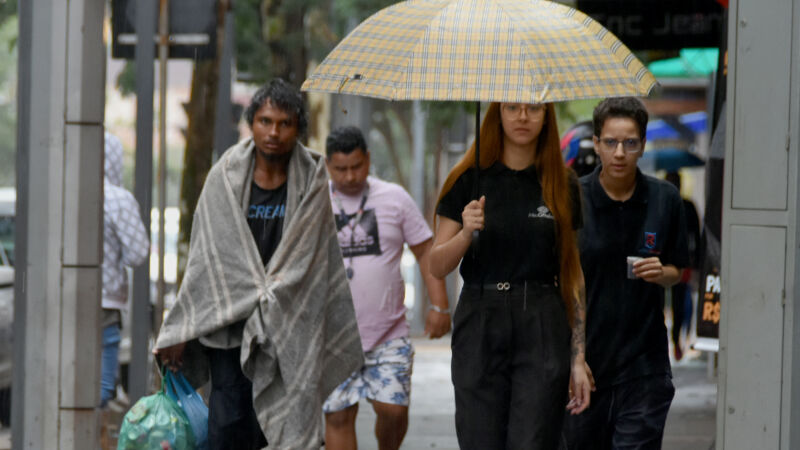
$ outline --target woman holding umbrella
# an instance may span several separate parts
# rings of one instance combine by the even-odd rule
[[[554,105],[548,104],[491,103],[479,132],[480,157],[479,201],[474,194],[478,173],[474,166],[475,144],[451,171],[442,188],[437,209],[438,226],[430,258],[432,274],[442,279],[460,264],[464,285],[454,318],[452,376],[456,397],[456,429],[461,449],[556,449],[566,406],[575,415],[588,408],[592,377],[584,361],[584,285],[576,244],[576,230],[582,223],[579,188],[576,177],[565,167],[560,152]],[[472,241],[475,230],[480,230],[478,242]]]

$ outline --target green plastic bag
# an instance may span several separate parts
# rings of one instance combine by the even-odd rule
[[[155,394],[141,398],[125,415],[120,431],[117,450],[191,450],[195,448],[194,438],[191,425],[182,408],[165,394],[165,384],[162,377],[161,390]]]

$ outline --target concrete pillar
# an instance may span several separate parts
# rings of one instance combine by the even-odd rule
[[[20,16],[19,57],[17,212],[18,228],[15,290],[13,410],[13,449],[74,449],[95,447],[97,432],[96,406],[99,402],[100,316],[103,204],[103,133],[105,65],[102,25],[105,2],[101,0],[27,0],[18,3]]]
[[[730,2],[727,122],[723,210],[721,281],[723,302],[720,326],[720,368],[717,419],[717,449],[800,449],[800,320],[800,310],[796,302],[800,300],[798,234],[798,156],[800,145],[800,0],[772,0],[766,8],[760,2],[735,1]]]
[[[134,195],[139,205],[143,223],[149,235],[151,227],[153,152],[153,106],[155,46],[147,44],[147,36],[155,36],[159,5],[157,0],[149,0],[137,2],[136,15],[137,43],[135,52],[137,104],[136,119],[136,151]],[[150,341],[153,318],[152,319],[150,296],[150,267],[149,260],[133,269],[133,295],[129,302],[130,310],[131,357],[128,372],[128,396],[133,403],[148,393],[151,369]]]

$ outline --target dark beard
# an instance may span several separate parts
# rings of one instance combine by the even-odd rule
[[[268,164],[273,165],[287,165],[293,151],[286,152],[288,153],[278,154],[268,153],[257,148],[259,154]]]

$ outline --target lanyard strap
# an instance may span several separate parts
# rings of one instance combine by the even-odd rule
[[[346,221],[346,225],[351,231],[351,236],[350,243],[351,253],[349,257],[349,263],[346,268],[346,275],[348,279],[352,279],[354,275],[352,250],[355,245],[355,228],[360,222],[364,211],[364,207],[369,195],[369,184],[367,184],[364,191],[358,210],[352,222],[347,220],[347,215],[340,199],[332,185],[331,187],[331,191],[333,195],[333,199],[340,211],[340,216],[342,221]]]
[[[347,225],[351,230],[351,231],[355,229],[355,227],[360,221],[363,215],[364,209],[365,204],[368,198],[369,192],[369,184],[366,184],[364,192],[354,220],[352,221],[352,225],[348,220]],[[334,201],[337,207],[340,211],[341,220],[347,220],[347,215],[344,209],[342,202],[332,185],[331,189],[333,196]]]

